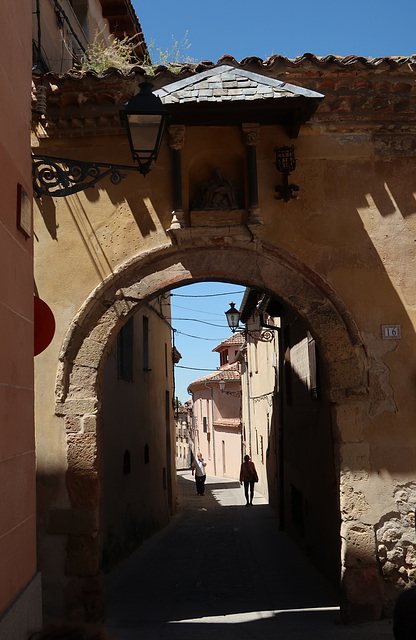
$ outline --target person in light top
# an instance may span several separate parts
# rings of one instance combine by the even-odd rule
[[[204,492],[206,476],[205,468],[207,464],[205,460],[202,456],[201,452],[197,453],[197,458],[194,458],[192,465],[192,475],[195,475],[197,494],[200,495],[204,495]]]

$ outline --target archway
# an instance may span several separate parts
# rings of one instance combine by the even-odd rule
[[[367,374],[369,366],[365,350],[354,322],[342,302],[328,284],[304,265],[283,251],[261,242],[251,243],[234,238],[221,238],[158,248],[127,263],[116,273],[105,281],[92,293],[70,326],[61,354],[56,387],[56,414],[65,418],[67,437],[67,489],[72,510],[90,510],[92,522],[100,507],[100,433],[102,422],[100,397],[102,376],[105,359],[115,335],[140,306],[159,294],[185,284],[203,280],[223,280],[261,289],[284,300],[306,323],[316,340],[326,367],[329,399],[331,403],[335,446],[334,454],[339,479],[342,538],[356,521],[351,503],[343,498],[349,491],[349,476],[343,472],[339,445],[348,446],[348,437],[342,437],[350,412],[364,412],[368,402]],[[69,608],[85,600],[85,585],[88,581],[90,612],[87,616],[93,618],[99,610],[102,591],[97,575],[100,555],[100,536],[84,534],[85,551],[76,549],[78,558],[85,552],[85,566],[91,566],[90,575],[73,574]],[[347,571],[344,565],[344,582],[348,595],[346,608],[355,596],[348,590],[349,578],[355,570]],[[369,580],[376,580],[374,564],[368,566]],[[67,566],[71,566],[72,547],[68,546]],[[343,561],[349,550],[345,543],[342,549]],[[92,556],[98,559],[94,567],[87,561]],[[360,572],[367,570],[361,565]]]

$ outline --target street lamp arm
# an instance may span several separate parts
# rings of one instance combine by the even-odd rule
[[[38,198],[47,195],[53,197],[64,197],[84,190],[91,187],[104,178],[110,175],[110,181],[115,185],[119,184],[127,175],[124,171],[138,171],[142,173],[142,167],[83,161],[49,156],[33,155],[32,160],[33,184],[34,192]]]

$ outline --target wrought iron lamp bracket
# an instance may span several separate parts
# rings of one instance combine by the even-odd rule
[[[143,176],[148,173],[149,167],[145,165],[134,166],[82,161],[48,156],[32,155],[33,184],[34,192],[38,198],[47,195],[53,197],[64,197],[95,186],[98,182],[109,175],[111,183],[117,186],[127,175],[124,171],[139,171]]]
[[[293,145],[290,146],[275,147],[276,160],[275,165],[278,171],[282,173],[283,177],[283,185],[278,185],[274,188],[277,194],[275,199],[281,199],[287,202],[291,199],[299,199],[295,192],[299,191],[299,186],[293,183],[289,184],[289,176],[291,172],[293,172],[296,167],[295,149]]]
[[[289,184],[288,179],[289,174],[285,173],[283,175],[283,185],[276,185],[275,190],[277,194],[275,198],[279,200],[283,200],[288,203],[291,199],[298,199],[299,197],[295,192],[299,191],[299,186],[293,183]]]

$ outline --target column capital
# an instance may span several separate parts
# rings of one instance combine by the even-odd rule
[[[244,144],[247,146],[257,146],[259,139],[259,135],[260,125],[257,123],[243,123],[242,128],[244,140]]]
[[[171,125],[168,130],[169,130],[170,141],[169,142],[171,149],[176,150],[181,150],[184,144],[185,132],[185,125]]]

